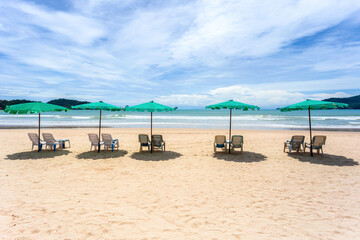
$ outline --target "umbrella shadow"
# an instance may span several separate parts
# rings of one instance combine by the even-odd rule
[[[245,151],[243,152],[237,152],[229,154],[228,152],[218,152],[213,154],[213,158],[214,156],[215,158],[227,161],[238,162],[247,162],[245,163],[258,162],[264,161],[268,158],[264,155],[259,153]]]
[[[114,152],[106,150],[102,151],[99,152],[99,153],[96,151],[90,151],[81,153],[76,156],[76,158],[81,159],[88,159],[97,160],[106,159],[117,158],[125,156],[128,152],[125,150],[114,150]]]
[[[133,153],[130,157],[133,159],[144,161],[164,161],[178,158],[182,156],[180,153],[172,151],[167,151],[161,152],[163,151],[154,151],[153,153],[149,152],[137,152]]]
[[[359,163],[353,159],[342,156],[337,155],[325,154],[324,155],[318,154],[314,154],[312,158],[309,153],[302,153],[296,154],[292,153],[294,154],[288,154],[289,157],[296,159],[302,162],[308,162],[312,164],[318,164],[330,166],[354,166],[359,165]]]
[[[11,154],[6,156],[5,160],[34,160],[41,159],[54,158],[58,156],[68,155],[71,152],[68,150],[64,150],[48,151],[44,150],[39,152],[35,151],[29,151]]]

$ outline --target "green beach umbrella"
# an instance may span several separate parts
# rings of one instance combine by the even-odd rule
[[[46,103],[38,102],[31,102],[29,103],[25,103],[8,106],[7,105],[4,111],[4,112],[12,114],[29,114],[38,113],[39,117],[38,122],[38,151],[40,151],[40,112],[44,112],[67,111],[68,109],[64,107],[56,105]]]
[[[102,110],[109,111],[120,111],[124,109],[110,104],[105,103],[101,101],[98,102],[90,103],[77,105],[75,106],[71,106],[72,109],[91,110],[100,110],[99,125],[99,139],[98,148],[98,152],[100,152],[100,146],[101,122]]]
[[[304,101],[284,107],[279,109],[281,112],[293,111],[300,110],[308,110],[309,123],[310,137],[310,148],[311,156],[313,156],[312,145],[312,136],[311,121],[311,117],[310,110],[331,109],[341,108],[344,107],[348,107],[348,104],[342,103],[324,101],[320,101],[307,99],[308,100]]]
[[[246,111],[250,109],[253,110],[258,109],[256,110],[260,110],[260,108],[258,106],[252,105],[247,104],[231,100],[224,102],[207,106],[206,107],[206,108],[213,109],[230,109],[230,116],[229,135],[229,142],[231,139],[231,126],[232,110],[234,109]],[[230,148],[229,146],[229,154],[231,153]]]
[[[164,112],[173,111],[177,109],[177,107],[173,108],[157,103],[153,101],[148,102],[130,107],[126,106],[125,111],[135,111],[142,112],[146,111],[151,113],[151,134],[150,134],[152,137],[152,118],[153,112],[158,111],[156,112],[161,112],[166,111]],[[153,151],[153,149],[151,145],[151,154]]]

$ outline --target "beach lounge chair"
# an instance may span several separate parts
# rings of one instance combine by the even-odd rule
[[[34,146],[38,146],[39,145],[39,141],[38,136],[36,133],[28,133],[28,135],[32,143],[32,151],[33,151]],[[39,148],[41,152],[42,147],[45,143],[44,141],[40,139],[40,144]]]
[[[146,134],[139,134],[138,137],[140,145],[140,152],[144,151],[143,150],[143,147],[148,147],[148,151],[150,150],[151,142],[149,139],[148,135]]]
[[[48,147],[54,151],[56,150],[56,146],[59,145],[61,147],[60,141],[59,140],[55,140],[55,139],[51,133],[43,133],[43,138],[46,144],[45,146],[46,150]]]
[[[217,148],[220,148],[224,150],[225,152],[227,149],[226,136],[224,135],[217,135],[215,136],[214,145],[214,150],[215,154],[217,152]]]
[[[152,137],[151,141],[152,147],[155,151],[155,149],[160,149],[161,151],[165,151],[165,141],[163,139],[162,135],[152,135]]]
[[[235,148],[241,148],[241,152],[243,152],[243,136],[241,135],[233,135],[232,138],[230,145],[231,151],[235,151]]]
[[[102,134],[102,139],[104,143],[104,147],[108,150],[111,146],[112,153],[114,150],[115,147],[118,151],[119,149],[119,143],[118,139],[113,139],[111,135],[112,134]]]
[[[304,142],[305,136],[297,135],[293,135],[295,136],[292,136],[291,140],[286,140],[284,143],[284,150],[283,150],[285,153],[285,149],[288,148],[290,153],[294,150],[295,152],[295,149],[297,153],[302,150],[301,147],[302,147],[305,152],[305,149]]]
[[[312,146],[313,150],[317,150],[318,155],[319,154],[321,149],[321,151],[322,155],[323,153],[323,145],[325,145],[326,140],[326,136],[315,136],[313,137]],[[310,149],[311,144],[309,143],[305,143],[305,147],[304,151],[305,153],[305,149],[308,148]]]
[[[97,150],[99,142],[100,141],[100,149],[103,144],[104,146],[104,142],[101,141],[100,140],[98,136],[97,134],[88,134],[90,142],[91,142],[91,145],[90,152],[94,146],[95,150]]]

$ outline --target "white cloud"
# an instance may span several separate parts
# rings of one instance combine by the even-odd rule
[[[284,46],[296,39],[313,34],[336,24],[342,21],[349,15],[359,10],[360,2],[330,0],[332,1],[240,1],[236,0],[230,1],[222,1],[214,0],[212,1],[200,1],[198,5],[197,18],[192,26],[180,39],[176,40],[172,46],[173,57],[177,59],[200,58],[205,61],[219,57],[261,57],[274,53]]]
[[[344,92],[327,93],[323,92],[327,90],[327,85],[331,85],[335,81],[341,81],[341,79],[332,79],[328,80],[318,80],[309,82],[293,82],[293,87],[285,87],[281,91],[280,86],[289,84],[282,82],[267,84],[237,85],[213,89],[212,89],[205,93],[201,94],[174,94],[161,96],[156,99],[157,101],[171,105],[192,106],[203,107],[203,106],[225,101],[232,99],[237,101],[260,106],[266,108],[277,107],[291,104],[308,99],[321,100],[333,97],[349,97],[350,95]],[[360,81],[358,81],[357,86],[359,88]],[[313,93],[314,90],[321,92]],[[312,85],[314,81],[316,84]]]

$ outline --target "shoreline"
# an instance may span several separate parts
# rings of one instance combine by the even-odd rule
[[[253,131],[309,131],[309,128],[232,128],[232,130],[236,131],[240,131],[244,130],[249,131],[255,130]],[[312,131],[331,132],[360,132],[360,128],[320,128],[312,127]],[[92,129],[98,129],[98,126],[70,126],[64,125],[66,126],[41,126],[41,129],[87,129],[85,128]],[[202,128],[190,127],[186,128],[162,127],[154,127],[153,125],[153,129],[169,129],[178,130],[183,129],[192,130],[190,129],[197,130],[220,130],[218,131],[228,130],[228,128]],[[0,130],[13,129],[38,129],[38,127],[15,126],[0,126]],[[122,127],[115,127],[103,126],[100,128],[109,129],[148,129],[145,127],[128,127],[130,126]]]

